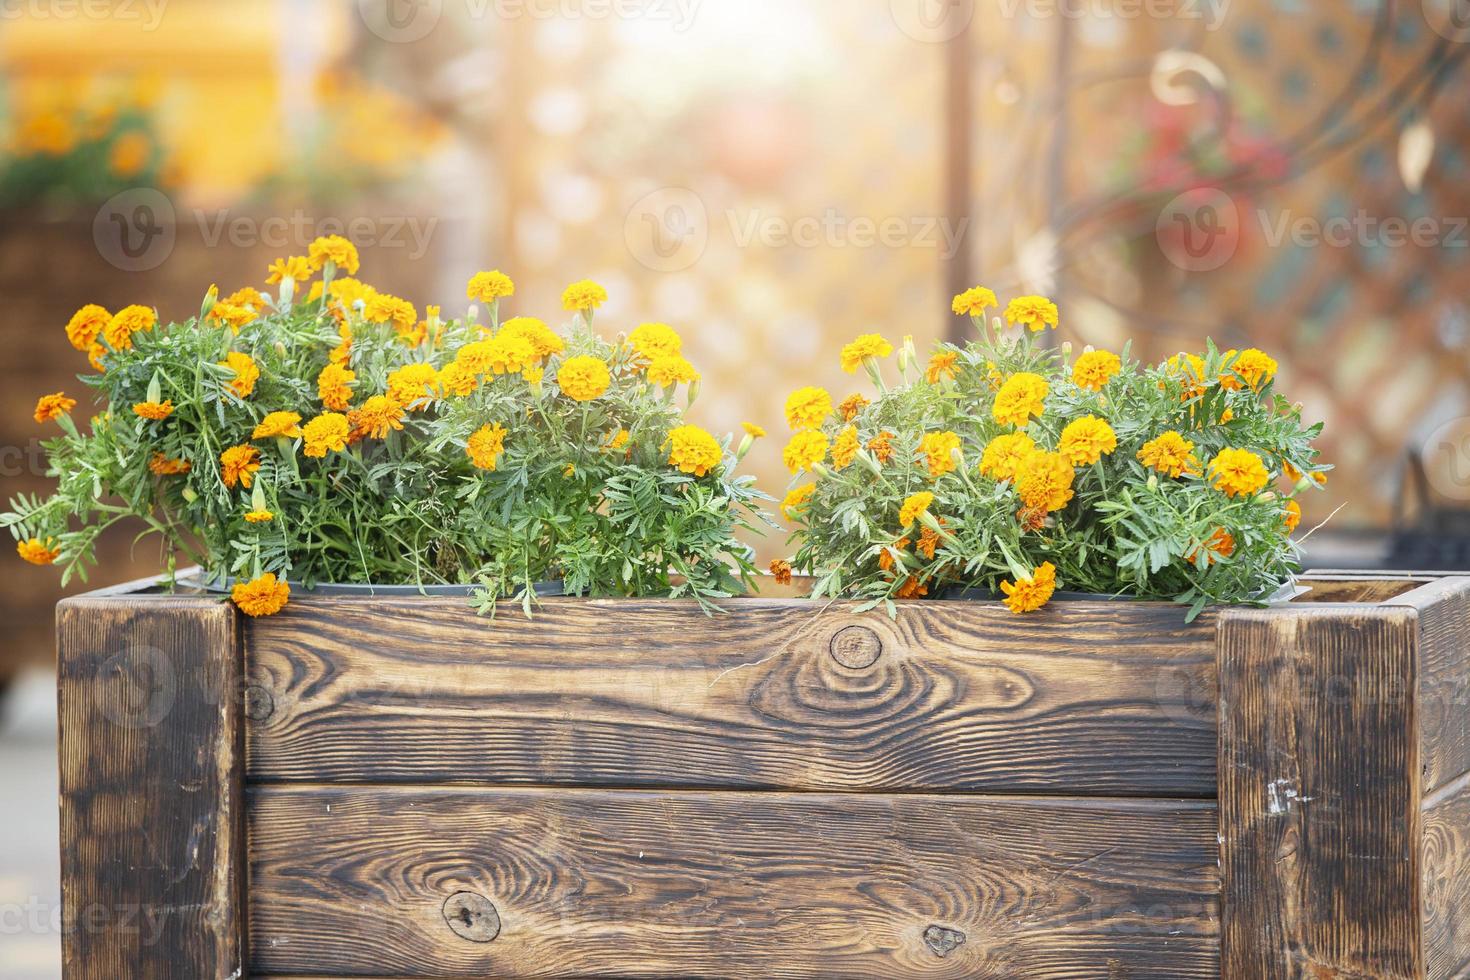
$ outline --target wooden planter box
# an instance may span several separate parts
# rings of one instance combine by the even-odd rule
[[[743,599],[712,620],[686,602],[547,600],[537,618],[477,619],[460,600],[296,599],[281,617],[249,621],[218,600],[122,589],[66,601],[59,610],[63,866],[68,980],[270,977],[1146,978],[1463,977],[1470,967],[1470,579],[1355,580],[1338,576],[1288,608],[1221,611],[1187,626],[1178,607],[1074,601],[1022,618],[990,603],[905,604],[897,620],[798,599]]]

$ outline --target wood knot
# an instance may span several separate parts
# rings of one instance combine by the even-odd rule
[[[501,921],[495,905],[483,896],[472,892],[459,892],[449,897],[443,907],[444,919],[454,933],[461,938],[475,943],[490,943],[498,937],[501,927]]]
[[[926,944],[937,957],[944,958],[966,942],[965,934],[956,930],[931,924],[925,931],[923,937]]]
[[[252,684],[246,687],[244,699],[244,709],[246,717],[254,721],[264,721],[271,717],[275,710],[274,699],[270,691],[262,685]]]
[[[854,670],[866,670],[875,664],[882,651],[882,642],[877,633],[868,627],[853,625],[839,630],[830,640],[830,651],[833,658],[844,667]]]

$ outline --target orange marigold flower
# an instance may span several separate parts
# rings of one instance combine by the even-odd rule
[[[922,438],[918,451],[921,456],[925,457],[930,478],[937,479],[956,469],[955,451],[961,447],[961,439],[955,432],[944,432],[928,433]]]
[[[219,365],[228,368],[234,372],[234,377],[227,385],[242,399],[250,397],[253,393],[260,376],[259,368],[251,356],[241,352],[231,351],[226,354],[226,360]]]
[[[702,428],[692,425],[684,425],[670,431],[667,444],[670,448],[668,462],[682,472],[700,477],[704,476],[711,470],[719,466],[723,458],[723,451],[716,439]]]
[[[996,396],[992,411],[993,418],[997,423],[1023,428],[1027,426],[1032,417],[1040,417],[1044,410],[1044,402],[1049,392],[1049,386],[1045,379],[1033,373],[1021,372],[1010,377],[1001,387]]]
[[[340,365],[333,363],[327,365],[318,377],[318,395],[324,406],[333,411],[344,411],[349,407],[353,396],[351,387],[357,377],[354,372]]]
[[[299,438],[302,434],[300,426],[302,418],[298,413],[292,412],[281,411],[269,413],[255,428],[252,434],[252,440],[281,437],[290,438]]]
[[[183,475],[189,473],[193,467],[188,461],[172,459],[161,453],[154,453],[149,463],[150,472],[156,475],[163,476]]]
[[[303,430],[305,444],[303,452],[305,456],[313,458],[324,458],[328,452],[340,452],[345,450],[352,431],[351,425],[346,415],[330,412],[318,416],[307,423]]]
[[[247,445],[239,445],[226,450],[220,457],[222,479],[227,487],[233,488],[239,485],[249,490],[253,485],[254,475],[261,468],[259,451],[254,447]]]
[[[818,431],[808,430],[796,433],[788,443],[783,452],[783,462],[793,475],[812,468],[826,458],[829,442],[828,437]]]
[[[781,559],[771,561],[769,568],[771,573],[779,585],[788,586],[792,583],[793,575],[793,571],[792,566],[789,561]]]
[[[75,407],[77,403],[75,399],[68,398],[61,391],[41,397],[38,401],[34,410],[33,417],[37,423],[43,423],[54,420],[70,413]]]
[[[467,298],[488,304],[515,295],[515,285],[511,278],[498,270],[479,272],[470,279],[467,286]]]
[[[788,398],[785,404],[785,416],[790,427],[796,431],[819,428],[825,419],[832,414],[833,408],[830,395],[825,389],[807,386],[794,391]]]
[[[357,249],[353,243],[347,239],[336,235],[318,237],[308,248],[308,256],[313,270],[321,270],[329,261],[338,270],[344,272],[349,276],[356,276],[360,267],[360,257]]]
[[[95,344],[112,317],[108,310],[95,304],[90,304],[83,307],[74,314],[66,328],[66,334],[73,347],[79,351],[89,352]]]
[[[309,258],[299,256],[284,258],[277,258],[268,268],[267,284],[276,286],[288,277],[298,284],[302,284],[312,279],[313,269]]]
[[[1166,361],[1164,366],[1168,374],[1179,379],[1181,386],[1181,400],[1189,401],[1202,395],[1207,387],[1204,378],[1204,359],[1197,355],[1182,353],[1171,357]]]
[[[1230,497],[1253,495],[1265,486],[1270,478],[1261,457],[1247,450],[1228,448],[1218,453],[1210,462],[1208,468],[1211,479],[1216,488]]]
[[[476,373],[457,362],[453,362],[438,371],[435,383],[438,391],[442,397],[454,396],[465,397],[472,393],[479,384],[479,379]]]
[[[1230,557],[1234,553],[1236,546],[1235,538],[1223,528],[1217,528],[1210,538],[1203,545],[1207,565],[1213,565],[1221,557]],[[1191,564],[1195,563],[1200,554],[1200,549],[1196,548],[1185,557]]]
[[[1116,435],[1106,421],[1090,415],[1073,421],[1063,429],[1059,442],[1059,451],[1073,466],[1085,466],[1097,463],[1102,456],[1112,454],[1117,448]]]
[[[850,423],[870,404],[869,400],[857,393],[851,395],[840,404],[837,409],[843,420]]]
[[[403,419],[405,414],[403,407],[384,395],[376,395],[365,401],[361,407],[349,413],[348,420],[354,438],[386,439],[390,431],[400,431],[404,428]]]
[[[920,536],[915,545],[915,551],[929,560],[933,561],[940,539],[940,533],[933,528],[926,525],[922,527]]]
[[[1137,454],[1138,460],[1148,467],[1174,478],[1178,478],[1182,475],[1199,475],[1201,462],[1193,455],[1194,444],[1176,431],[1171,430],[1144,444]]]
[[[391,323],[397,332],[401,334],[412,331],[418,321],[418,311],[411,302],[388,294],[376,293],[365,303],[364,317],[368,322],[381,324]]]
[[[132,409],[135,415],[148,420],[159,421],[166,420],[174,413],[174,406],[171,399],[161,403],[153,402],[141,402],[134,405]]]
[[[418,410],[426,407],[435,397],[435,387],[440,373],[429,363],[413,363],[400,368],[389,374],[387,380],[387,395],[394,402],[412,410]]]
[[[1076,472],[1071,463],[1059,453],[1037,451],[1025,458],[1019,466],[1015,482],[1016,491],[1027,508],[1044,510],[1049,513],[1063,510],[1075,495],[1072,487]]]
[[[1278,369],[1278,363],[1264,352],[1254,348],[1240,352],[1231,365],[1231,370],[1253,388],[1259,388],[1265,383],[1273,379]]]
[[[999,481],[1014,480],[1018,469],[1022,462],[1037,449],[1034,440],[1023,432],[998,436],[986,446],[981,460],[980,469],[983,474]]]
[[[257,314],[254,308],[234,305],[227,302],[221,301],[211,308],[208,319],[224,324],[237,334],[242,327],[255,321]]]
[[[242,613],[252,617],[272,616],[278,613],[288,604],[290,593],[289,585],[283,581],[278,581],[274,573],[267,573],[247,583],[236,584],[233,588],[231,595],[232,600]]]
[[[467,454],[475,467],[488,472],[496,471],[500,457],[504,454],[504,444],[509,431],[499,424],[492,425],[486,424],[469,437],[467,448]]]
[[[941,350],[932,356],[926,371],[926,380],[932,384],[937,384],[946,379],[952,379],[956,377],[959,352],[954,350]]]
[[[880,570],[884,572],[891,572],[899,562],[894,556],[894,551],[903,552],[911,543],[911,538],[903,537],[891,546],[883,549],[879,553],[877,561]]]
[[[866,334],[860,336],[844,347],[841,353],[841,366],[846,373],[853,374],[865,361],[885,358],[891,355],[894,349],[891,343],[879,334]]]
[[[19,557],[34,565],[43,566],[54,564],[59,557],[61,553],[54,540],[49,538],[44,541],[35,538],[18,542],[17,551]]]
[[[922,584],[917,576],[910,576],[903,582],[895,593],[895,597],[901,600],[916,599],[927,595],[929,591],[927,585]]]
[[[867,447],[880,464],[885,464],[892,460],[896,452],[892,445],[892,441],[895,437],[894,433],[883,431],[869,441]]]
[[[860,442],[856,428],[852,426],[846,426],[838,435],[831,448],[831,456],[834,470],[841,471],[852,463],[860,448]]]
[[[1122,362],[1118,355],[1105,350],[1094,350],[1083,353],[1074,364],[1072,375],[1073,382],[1079,387],[1095,391],[1101,391],[1113,377],[1122,370]]]
[[[1033,571],[1030,578],[1020,578],[1014,583],[1007,581],[1001,583],[1001,590],[1007,597],[1003,602],[1013,613],[1022,614],[1040,609],[1051,601],[1057,585],[1056,570],[1052,563],[1047,562]]]
[[[780,506],[783,515],[788,519],[796,519],[797,511],[807,503],[814,493],[816,488],[814,484],[807,484],[793,489],[786,494]]]
[[[1038,296],[1025,296],[1011,301],[1005,312],[1005,320],[1012,325],[1022,324],[1034,332],[1057,327],[1059,322],[1059,312],[1057,306],[1047,298]]]
[[[1302,520],[1302,509],[1299,503],[1293,499],[1288,499],[1285,504],[1285,513],[1283,521],[1287,533],[1295,532]]]
[[[131,349],[133,345],[133,336],[140,332],[150,331],[157,325],[157,314],[153,309],[139,305],[131,305],[121,310],[111,318],[102,331],[103,338],[112,349],[118,351]]]

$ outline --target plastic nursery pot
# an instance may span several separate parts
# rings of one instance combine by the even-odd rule
[[[471,597],[480,586],[464,584],[390,585],[319,583],[310,589],[297,582],[287,582],[293,590],[307,596],[342,597]],[[227,595],[238,581],[232,577],[223,580],[209,578],[201,573],[186,573],[178,577],[179,586]],[[552,597],[564,595],[564,583],[560,580],[537,583],[533,590],[538,597]]]

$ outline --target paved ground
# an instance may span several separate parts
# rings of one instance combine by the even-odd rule
[[[58,980],[60,976],[60,915],[54,677],[39,671],[20,680],[0,709],[0,829],[0,976],[8,980]]]

